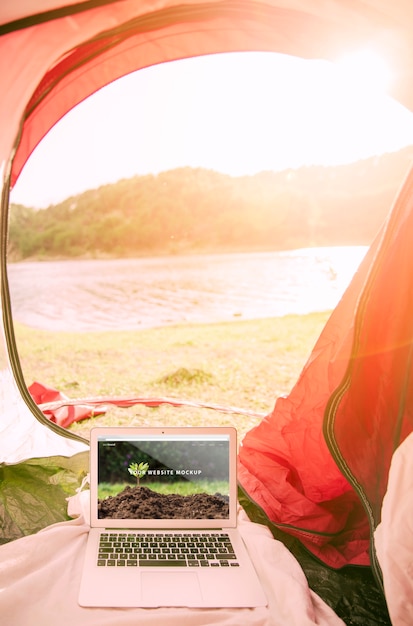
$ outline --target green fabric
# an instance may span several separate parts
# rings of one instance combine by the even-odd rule
[[[74,495],[82,480],[88,472],[89,460],[89,453],[85,451],[70,457],[56,456],[32,459],[15,464],[0,464],[0,543],[4,543],[36,532],[51,524],[69,519],[67,512],[67,498]]]

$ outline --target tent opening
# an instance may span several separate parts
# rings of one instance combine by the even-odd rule
[[[7,265],[14,333],[25,386],[48,420],[86,439],[92,425],[220,422],[237,426],[240,438],[272,410],[276,398],[290,393],[332,309],[336,306],[386,216],[390,202],[406,172],[412,152],[406,139],[413,130],[409,115],[387,97],[374,95],[376,114],[372,116],[372,95],[342,81],[341,71],[326,61],[308,61],[279,54],[242,52],[192,58],[146,68],[115,81],[74,108],[48,133],[30,158],[11,194]],[[221,407],[223,412],[210,414],[210,405]]]

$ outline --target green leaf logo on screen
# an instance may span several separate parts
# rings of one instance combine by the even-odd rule
[[[138,463],[134,462],[136,463],[131,463],[128,468],[129,473],[135,477],[136,477],[137,481],[137,486],[139,487],[140,480],[147,472],[149,468],[149,464],[144,462]]]

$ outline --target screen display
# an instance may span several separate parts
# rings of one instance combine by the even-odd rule
[[[161,436],[149,435],[145,437],[99,437],[98,442],[98,476],[97,499],[98,518],[115,520],[142,519],[148,520],[173,519],[221,520],[229,518],[229,498],[230,494],[229,477],[230,468],[229,457],[229,448],[230,444],[228,435],[201,435],[194,438],[183,435]]]

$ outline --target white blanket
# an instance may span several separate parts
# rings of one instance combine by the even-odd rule
[[[343,626],[343,621],[309,588],[304,574],[299,564],[283,544],[275,540],[267,528],[249,521],[243,510],[239,510],[239,522],[240,530],[269,600],[269,606],[253,609],[193,609],[171,608],[141,609],[116,609],[82,608],[76,603],[88,529],[88,490],[69,500],[69,515],[79,515],[73,520],[53,525],[34,535],[20,539],[0,547],[0,623],[9,626],[163,626],[203,626],[207,625],[230,626]]]
[[[394,453],[391,464],[387,491],[383,501],[381,522],[375,531],[375,546],[380,565],[382,569],[385,593],[391,620],[395,626],[411,626],[413,622],[413,433],[411,433]]]

